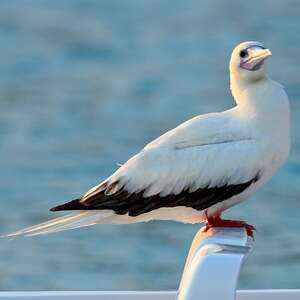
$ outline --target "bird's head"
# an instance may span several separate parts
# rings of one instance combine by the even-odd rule
[[[248,41],[240,44],[233,50],[230,62],[230,70],[231,76],[235,76],[236,78],[248,81],[258,81],[266,76],[265,61],[268,57],[272,55],[271,51],[265,48],[261,43],[253,41]]]

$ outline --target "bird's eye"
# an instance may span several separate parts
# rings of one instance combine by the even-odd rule
[[[248,54],[247,50],[241,50],[240,52],[240,56],[241,58],[245,58]]]

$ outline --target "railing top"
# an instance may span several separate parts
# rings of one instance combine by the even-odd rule
[[[253,239],[248,237],[246,231],[242,228],[212,228],[206,232],[200,229],[194,238],[189,251],[179,289],[178,300],[185,300],[204,299],[217,300],[221,299],[226,300],[235,300],[236,286],[238,280],[240,268],[244,259],[252,247]]]

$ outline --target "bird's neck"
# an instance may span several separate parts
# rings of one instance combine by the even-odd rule
[[[247,82],[236,80],[231,81],[231,88],[233,96],[237,104],[237,110],[242,117],[254,119],[255,118],[257,122],[262,122],[266,128],[269,123],[273,129],[274,125],[274,119],[279,128],[278,132],[284,131],[289,132],[290,114],[289,101],[283,87],[278,83],[267,77],[265,77],[260,80],[251,82]]]
[[[239,79],[236,75],[231,73],[230,80],[230,86],[231,92],[236,103],[239,104],[241,96],[247,87],[247,85],[243,80]]]
[[[231,91],[235,101],[239,107],[244,108],[249,112],[251,111],[256,112],[260,110],[268,109],[269,104],[267,100],[270,93],[272,93],[273,85],[273,81],[268,78],[269,77],[264,77],[256,81],[249,81],[238,77],[234,75],[231,78]]]

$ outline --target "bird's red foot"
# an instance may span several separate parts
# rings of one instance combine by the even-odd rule
[[[253,238],[254,238],[254,234],[255,228],[254,226],[249,224],[244,221],[238,220],[227,220],[223,219],[219,216],[214,216],[208,217],[206,213],[207,221],[207,222],[203,230],[205,232],[206,232],[210,229],[216,227],[221,227],[240,228],[245,228],[247,235]]]

